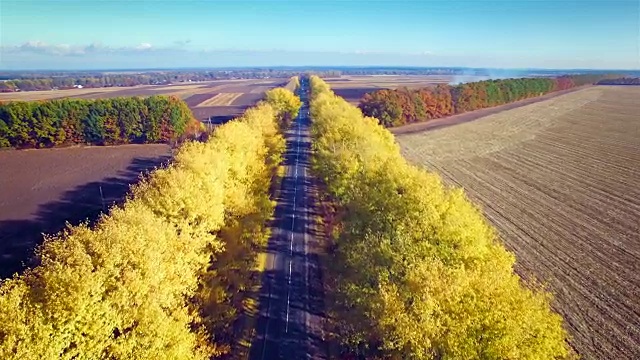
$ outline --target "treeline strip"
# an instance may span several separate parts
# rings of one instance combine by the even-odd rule
[[[275,88],[265,93],[265,103],[270,111],[262,108],[264,104],[248,110],[241,118],[217,130],[213,136],[223,139],[228,153],[232,154],[230,161],[234,166],[229,187],[234,186],[234,191],[227,193],[224,225],[218,234],[224,245],[224,249],[212,257],[206,271],[200,275],[200,285],[193,299],[208,334],[222,354],[238,355],[243,349],[237,348],[237,340],[253,329],[239,318],[248,307],[249,296],[261,280],[258,255],[266,246],[270,233],[269,222],[273,216],[275,203],[270,198],[273,182],[279,181],[278,169],[284,159],[285,145],[284,133],[290,119],[295,118],[301,105],[300,99],[287,89]],[[252,161],[246,161],[250,154],[260,154]],[[257,143],[255,139],[261,137],[265,140]]]
[[[206,359],[229,351],[229,329],[247,274],[241,267],[254,261],[257,246],[265,242],[265,221],[272,216],[273,208],[267,190],[275,169],[283,157],[284,139],[278,128],[278,119],[296,116],[300,100],[291,93],[287,105],[264,102],[249,110],[240,118],[220,127],[207,142],[188,142],[180,148],[171,164],[155,171],[134,188],[123,205],[113,208],[92,227],[85,225],[74,226],[55,236],[48,236],[36,252],[39,265],[2,282],[0,286],[0,359]],[[274,109],[286,109],[287,114]]]
[[[292,76],[289,81],[284,87],[286,89],[292,92],[295,92],[296,90],[300,85],[300,81],[298,76]]]
[[[561,317],[550,310],[550,295],[541,289],[533,290],[525,286],[513,271],[514,256],[503,247],[494,230],[465,196],[462,190],[445,188],[438,176],[412,166],[403,159],[391,133],[380,126],[377,119],[363,116],[359,110],[334,94],[319,77],[311,77],[312,97],[311,106],[313,147],[312,170],[325,186],[337,210],[336,223],[331,224],[334,244],[330,247],[329,273],[333,319],[338,322],[337,336],[350,351],[363,358],[436,359],[548,359],[565,357],[569,353]]]
[[[601,80],[596,83],[598,85],[640,85],[640,77],[622,77],[624,78],[609,79]]]
[[[603,79],[611,78],[611,75],[572,75],[553,78],[524,78],[480,81],[455,85],[438,85],[433,88],[410,89],[402,88],[394,90],[386,89],[376,91],[364,95],[360,102],[359,107],[365,115],[379,119],[381,124],[387,127],[399,126],[411,123],[426,121],[475,110],[506,104],[525,99],[544,95],[551,92],[570,89],[576,87],[595,83]]]
[[[91,100],[79,99],[65,99],[31,102],[18,102],[0,103],[0,147],[33,148],[51,147],[60,145],[77,144],[108,145],[134,143],[159,143],[171,141],[187,134],[202,131],[202,126],[194,118],[186,103],[177,97],[157,96],[144,97],[123,97]]]
[[[178,71],[149,72],[134,74],[95,73],[86,72],[32,73],[23,73],[16,79],[14,73],[4,73],[0,71],[0,92],[37,91],[59,89],[57,90],[72,89],[78,86],[85,88],[118,87],[126,87],[142,85],[159,85],[189,83],[201,81],[211,81],[229,79],[266,79],[287,78],[299,72],[298,70],[252,69],[237,69],[233,70]],[[330,75],[334,73],[326,71],[322,73]]]

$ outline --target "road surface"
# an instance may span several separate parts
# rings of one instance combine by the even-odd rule
[[[250,354],[251,360],[280,359],[317,359],[326,358],[322,337],[323,301],[320,270],[314,226],[314,202],[310,192],[312,185],[310,174],[310,147],[308,105],[308,79],[302,78],[298,94],[304,102],[299,114],[286,134],[287,146],[284,163],[285,173],[279,198],[267,251],[267,260],[260,295],[260,316],[257,322],[256,334],[253,339]]]

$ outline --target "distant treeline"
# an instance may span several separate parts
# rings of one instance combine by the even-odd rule
[[[584,85],[596,83],[611,76],[601,75],[573,75],[554,78],[525,78],[481,81],[466,83],[454,86],[448,85],[439,85],[435,87],[416,89],[399,88],[395,90],[385,89],[366,94],[361,100],[359,106],[364,115],[376,118],[386,127],[398,126],[406,124],[440,118],[470,111],[496,106],[543,95],[551,92],[569,89]]]
[[[640,77],[623,77],[625,78],[607,79],[601,80],[597,82],[597,85],[640,85]]]
[[[160,143],[181,137],[187,132],[198,130],[201,126],[193,117],[187,105],[177,97],[153,96],[147,98],[131,97],[92,100],[78,99],[65,99],[37,102],[13,102],[0,104],[0,147],[38,148],[69,144],[83,144],[106,145],[132,143]]]
[[[68,89],[80,86],[87,88],[112,87],[126,87],[140,85],[159,85],[195,81],[206,81],[232,79],[288,78],[297,75],[299,71],[265,69],[263,70],[229,70],[207,71],[179,71],[131,73],[35,73],[23,74],[18,77],[0,82],[0,92],[33,91],[39,90]],[[0,78],[10,78],[12,74],[8,73],[0,73]],[[328,75],[333,76],[334,72],[329,72]]]
[[[520,70],[447,67],[284,67],[276,68],[192,69],[108,71],[0,71],[0,92],[31,91],[39,90],[66,89],[80,86],[89,88],[106,87],[122,87],[140,85],[159,85],[192,81],[202,81],[236,79],[288,78],[305,73],[313,74],[323,77],[337,77],[343,75],[431,75],[454,76],[485,76],[493,78],[573,75],[577,74],[561,70]],[[638,72],[618,71],[616,77],[640,75]],[[599,74],[595,71],[580,70],[579,74]]]

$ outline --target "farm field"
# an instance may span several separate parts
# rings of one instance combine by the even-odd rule
[[[122,200],[128,189],[130,184],[137,181],[140,173],[154,168],[170,158],[171,152],[168,145],[149,144],[145,145],[131,145],[28,150],[0,150],[0,271],[0,278],[5,278],[22,269],[22,265],[30,258],[36,245],[43,241],[41,233],[54,233],[62,229],[67,221],[75,225],[88,218],[95,219],[100,212],[114,202]]]
[[[324,79],[331,87],[335,94],[342,97],[349,102],[353,104],[357,104],[362,96],[367,93],[381,89],[395,89],[400,87],[417,88],[432,86],[439,84],[447,84],[454,80],[454,76],[440,75],[406,75],[402,76],[386,75],[355,75],[351,76],[343,76],[336,78],[328,78]],[[472,76],[467,76],[466,81],[474,81]],[[478,80],[482,80],[486,77],[477,76]]]
[[[396,135],[420,132],[427,130],[433,130],[467,122],[482,118],[490,115],[517,108],[523,106],[547,100],[555,97],[577,91],[591,85],[581,87],[562,90],[553,92],[540,96],[521,100],[493,107],[486,108],[453,115],[442,118],[433,119],[426,121],[408,124],[396,127],[388,128],[389,131]]]
[[[263,97],[264,93],[270,89],[286,84],[289,79],[252,79],[224,80],[172,85],[154,85],[127,87],[92,88],[61,90],[19,92],[9,93],[0,93],[0,101],[33,101],[66,98],[73,98],[92,99],[131,96],[172,95],[182,99],[187,103],[198,120],[205,120],[212,118],[212,122],[222,122],[239,115],[247,108],[253,105]]]
[[[587,88],[533,104],[487,116],[474,121],[431,131],[395,135],[407,160],[441,174],[447,183],[462,186],[497,228],[506,245],[516,256],[516,270],[523,278],[543,282],[555,296],[554,307],[564,318],[574,348],[584,359],[640,359],[640,103],[640,88],[599,86]]]

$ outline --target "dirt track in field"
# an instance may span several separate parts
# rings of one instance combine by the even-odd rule
[[[600,86],[584,89],[541,102],[481,118],[475,121],[432,131],[397,136],[403,152],[409,160],[441,174],[446,182],[464,187],[468,195],[479,204],[488,218],[497,228],[507,247],[517,255],[516,271],[525,278],[534,278],[546,284],[555,297],[554,307],[564,318],[571,337],[570,344],[585,359],[640,359],[640,101],[640,88],[605,87]]]
[[[171,153],[168,145],[147,144],[149,145],[129,145],[102,147],[78,147],[54,149],[24,150],[0,150],[0,279],[8,277],[15,272],[22,270],[32,256],[34,248],[43,241],[41,233],[54,234],[62,229],[67,221],[75,225],[86,219],[95,220],[102,211],[113,203],[121,201],[129,188],[129,184],[136,182],[140,174],[168,160]]]

